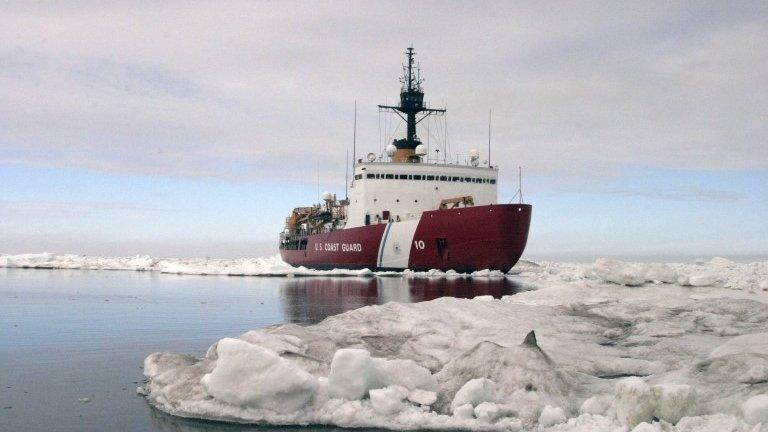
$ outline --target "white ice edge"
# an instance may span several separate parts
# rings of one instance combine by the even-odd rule
[[[472,300],[445,298],[414,304],[391,303],[353,310],[311,326],[283,325],[256,330],[215,343],[202,358],[168,353],[151,354],[145,361],[146,384],[141,390],[154,406],[173,415],[250,423],[289,424],[323,424],[350,427],[379,427],[398,430],[433,429],[556,431],[693,432],[768,432],[768,263],[740,264],[717,259],[693,264],[643,264],[601,260],[591,265],[559,263],[526,264],[518,277],[536,289],[497,300],[483,296]],[[521,343],[529,330],[535,330],[539,344]]]
[[[471,273],[460,273],[450,270],[446,272],[438,270],[431,270],[427,272],[415,272],[408,270],[402,272],[390,271],[374,272],[368,269],[354,270],[341,269],[323,270],[314,270],[302,266],[294,267],[286,263],[277,255],[270,257],[226,259],[193,258],[189,259],[171,258],[157,258],[146,255],[139,255],[131,257],[103,257],[68,254],[38,253],[34,254],[0,255],[0,268],[26,268],[49,269],[151,271],[169,274],[210,276],[253,276],[276,277],[407,277],[415,278],[428,277],[447,277],[503,278],[507,275],[499,271],[482,270]]]
[[[552,269],[557,267],[556,278],[564,282],[575,281],[597,281],[629,286],[669,283],[695,287],[710,286],[755,292],[768,290],[768,280],[754,276],[768,267],[768,261],[749,263],[737,263],[720,257],[694,263],[631,263],[599,258],[594,264],[559,263],[547,262],[535,263],[523,259],[507,274],[498,271],[480,270],[470,274],[436,270],[425,271],[373,272],[367,269],[357,270],[334,269],[330,270],[317,270],[290,266],[277,255],[270,257],[228,259],[190,258],[156,258],[145,255],[129,257],[103,257],[67,254],[40,253],[36,254],[0,254],[0,268],[30,268],[51,269],[153,271],[167,274],[217,276],[329,277],[374,277],[441,278],[498,278],[519,276],[521,280],[535,284],[537,280],[551,276]]]

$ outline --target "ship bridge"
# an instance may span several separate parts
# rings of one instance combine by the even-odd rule
[[[423,211],[436,210],[450,206],[487,205],[497,203],[497,188],[498,172],[497,168],[442,164],[383,162],[358,163],[354,170],[354,177],[350,191],[346,228],[372,224],[418,219]]]

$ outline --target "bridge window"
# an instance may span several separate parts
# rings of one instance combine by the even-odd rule
[[[463,179],[465,180],[463,181],[467,182],[471,182],[471,178],[468,177]]]
[[[385,174],[385,178],[388,179],[393,179],[394,177],[394,175],[392,174]]]
[[[416,180],[422,180],[422,175],[413,175],[413,179]]]
[[[400,174],[399,177],[399,179],[403,180],[407,180],[408,176],[407,174]]]
[[[452,181],[455,182],[461,181],[460,180],[460,178],[458,177],[452,177]]]
[[[368,173],[366,176],[367,179],[372,179],[374,178],[374,174]]]
[[[490,182],[492,184],[496,184],[496,180],[495,179],[491,179]]]
[[[355,179],[358,180],[362,179],[362,174],[357,174],[356,176],[355,174]]]
[[[445,176],[440,176],[440,181],[446,181],[449,179]]]
[[[435,180],[435,176],[431,175],[427,175],[426,178],[426,180],[430,181]]]

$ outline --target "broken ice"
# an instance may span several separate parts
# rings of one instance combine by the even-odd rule
[[[498,300],[483,297],[472,300],[445,298],[423,303],[370,306],[332,317],[314,326],[281,325],[249,332],[236,339],[226,338],[213,345],[203,358],[166,353],[151,354],[145,361],[147,399],[159,409],[180,416],[254,423],[285,424],[320,424],[397,429],[529,430],[536,431],[745,431],[768,432],[768,294],[761,287],[768,274],[768,263],[739,264],[720,259],[698,264],[645,264],[600,260],[592,265],[554,263],[528,264],[515,272],[535,289]]]

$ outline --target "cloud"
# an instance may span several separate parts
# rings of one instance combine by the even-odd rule
[[[4,223],[14,219],[28,222],[35,219],[56,219],[79,218],[96,214],[113,212],[141,214],[148,212],[168,212],[174,210],[123,203],[93,202],[63,202],[41,201],[20,201],[0,200],[0,214]]]
[[[465,151],[473,146],[485,149],[488,107],[494,110],[494,160],[505,168],[523,164],[529,173],[595,175],[627,164],[705,170],[768,170],[768,27],[766,2],[712,3],[674,3],[559,2],[542,4],[476,3],[313,3],[289,2],[37,3],[21,2],[8,5],[0,15],[0,109],[0,163],[51,166],[146,175],[223,178],[228,180],[297,179],[320,164],[324,179],[343,179],[344,155],[352,140],[352,101],[359,100],[358,147],[360,155],[379,148],[377,104],[397,98],[399,65],[404,47],[414,42],[424,73],[428,101],[448,105],[451,149]],[[514,178],[514,169],[505,169],[503,175]]]

